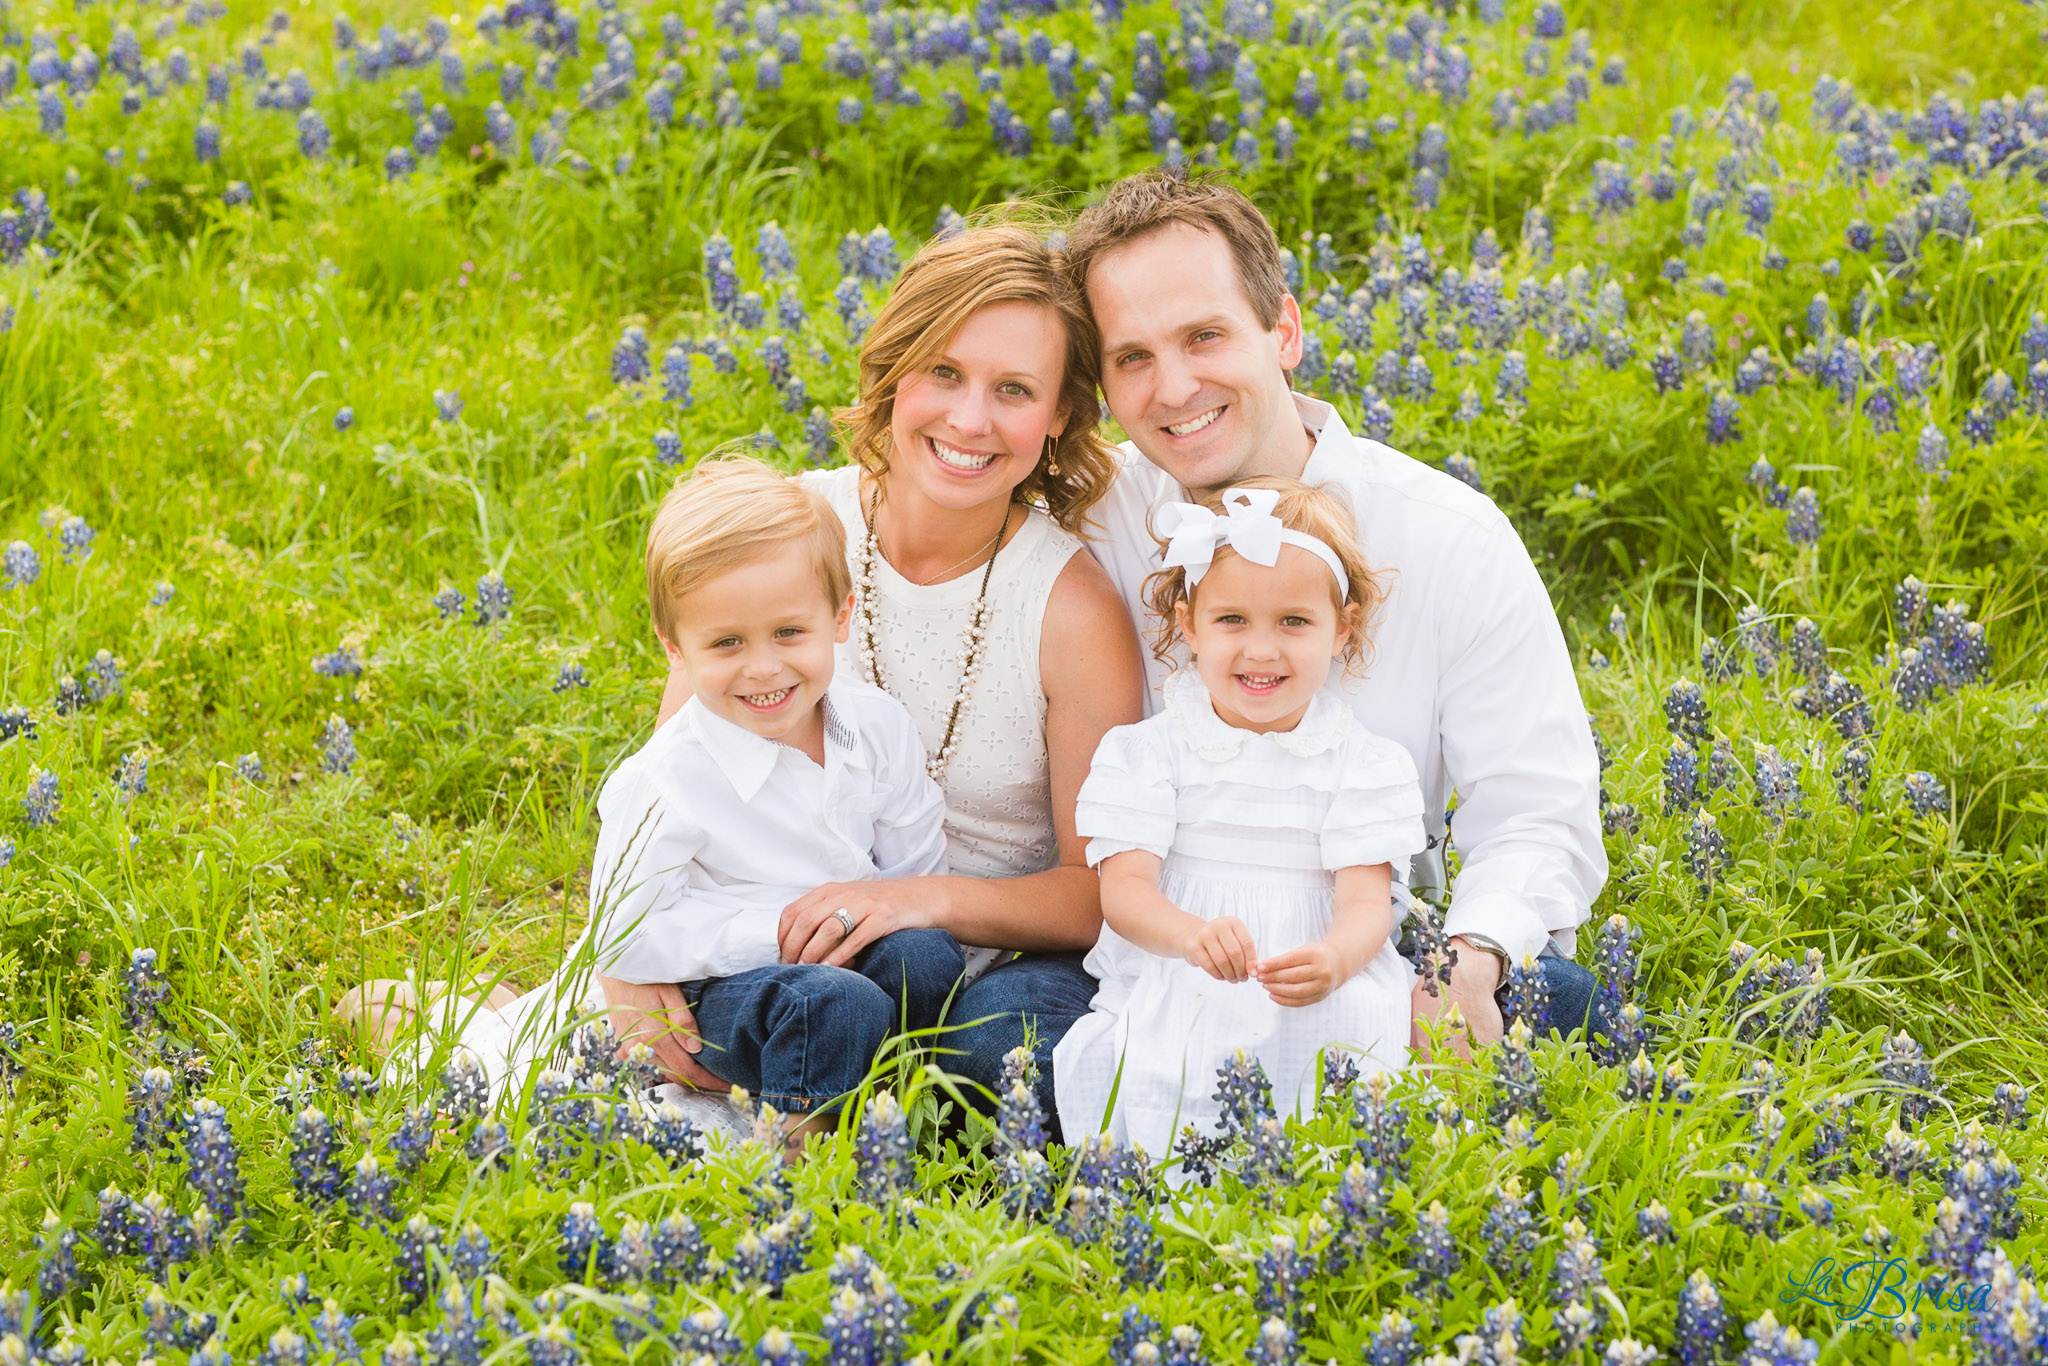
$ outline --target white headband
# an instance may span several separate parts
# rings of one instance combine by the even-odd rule
[[[1341,592],[1348,596],[1350,583],[1341,560],[1325,541],[1286,527],[1273,512],[1279,497],[1279,490],[1241,487],[1227,490],[1221,499],[1227,515],[1219,515],[1206,506],[1182,502],[1167,503],[1162,509],[1167,545],[1163,561],[1166,568],[1182,567],[1191,590],[1210,569],[1217,547],[1227,544],[1237,555],[1267,568],[1276,564],[1282,544],[1297,546],[1314,554],[1332,571]]]

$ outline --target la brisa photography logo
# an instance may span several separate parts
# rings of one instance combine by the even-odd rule
[[[1966,1280],[1933,1270],[1917,1275],[1905,1257],[1893,1256],[1847,1261],[1821,1256],[1802,1274],[1792,1272],[1777,1297],[1782,1305],[1813,1304],[1824,1308],[1837,1322],[1863,1330],[1889,1332],[1898,1324],[1914,1319],[1920,1332],[1958,1330],[1987,1306],[1992,1288],[1990,1282]]]

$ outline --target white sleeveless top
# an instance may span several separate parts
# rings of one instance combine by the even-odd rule
[[[1047,605],[1057,577],[1084,544],[1040,510],[1028,509],[1022,529],[999,551],[988,586],[989,615],[981,667],[959,716],[954,756],[939,780],[945,795],[948,866],[952,874],[1006,878],[1055,867],[1058,855],[1045,733],[1046,705],[1040,674],[1040,644]],[[876,565],[876,655],[886,690],[910,711],[928,753],[938,752],[958,688],[968,631],[983,575],[977,570],[931,586],[912,584],[879,556]],[[865,527],[857,464],[797,476],[825,496],[846,527],[849,566],[856,564]],[[836,669],[863,678],[858,617],[847,641],[837,647]],[[970,977],[998,957],[996,951],[968,948]]]

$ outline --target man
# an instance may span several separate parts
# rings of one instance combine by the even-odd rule
[[[1494,1043],[1503,1031],[1498,995],[1510,965],[1535,956],[1552,991],[1554,1019],[1569,1028],[1587,1020],[1594,979],[1568,957],[1608,870],[1597,817],[1597,757],[1565,643],[1545,588],[1515,530],[1490,499],[1378,442],[1353,436],[1331,405],[1291,392],[1288,372],[1302,357],[1303,330],[1297,301],[1286,292],[1276,234],[1241,192],[1164,168],[1121,180],[1077,219],[1066,244],[1068,268],[1085,293],[1101,337],[1104,399],[1129,438],[1114,491],[1093,513],[1104,533],[1091,544],[1142,627],[1148,618],[1140,589],[1160,560],[1148,517],[1162,502],[1218,492],[1247,475],[1284,475],[1331,488],[1352,507],[1368,563],[1395,574],[1374,626],[1367,676],[1338,682],[1363,723],[1407,747],[1422,778],[1432,846],[1412,866],[1412,886],[1444,886],[1445,807],[1454,793],[1460,863],[1445,927],[1458,954],[1447,991],[1435,995],[1418,981],[1413,1001],[1418,1022],[1457,1009],[1473,1043]],[[1154,704],[1165,667],[1147,658]]]

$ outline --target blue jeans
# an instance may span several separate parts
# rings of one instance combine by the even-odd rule
[[[1597,1000],[1597,980],[1592,972],[1575,961],[1554,955],[1541,955],[1536,960],[1543,973],[1550,995],[1550,1033],[1566,1040],[1578,1033],[1584,1041],[1610,1035],[1612,1022]]]
[[[965,968],[960,947],[945,931],[932,929],[899,931],[875,942],[856,959],[853,969],[811,964],[778,964],[718,978],[685,982],[679,985],[706,1045],[697,1060],[721,1080],[741,1086],[787,1113],[810,1113],[859,1088],[884,1040],[899,1028],[926,1029],[936,1025]]]
[[[1087,1013],[1098,984],[1083,968],[1084,951],[1029,953],[992,968],[962,990],[947,1016],[962,1023],[943,1037],[940,1066],[976,1085],[962,1088],[978,1107],[991,1110],[1007,1053],[1025,1044],[1028,1031],[1038,1070],[1035,1089],[1052,1140],[1060,1142],[1052,1064],[1053,1050],[1074,1022]]]

